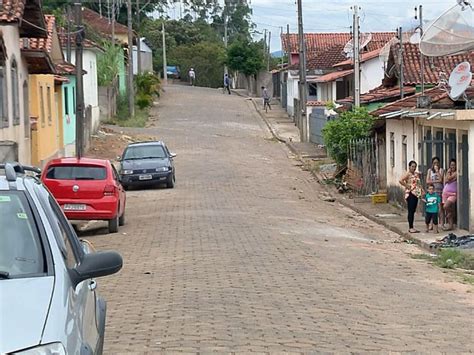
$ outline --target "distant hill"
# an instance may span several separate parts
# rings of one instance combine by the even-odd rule
[[[275,58],[280,58],[284,56],[284,52],[281,50],[273,52],[272,51],[271,56]]]

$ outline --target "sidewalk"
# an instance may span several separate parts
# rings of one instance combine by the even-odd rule
[[[421,232],[413,234],[408,232],[407,211],[389,203],[385,204],[373,204],[370,199],[366,197],[351,199],[348,194],[339,194],[335,188],[331,186],[323,184],[323,178],[317,173],[313,173],[319,182],[336,201],[375,222],[398,234],[405,240],[411,241],[430,251],[436,251],[430,244],[450,233],[454,233],[458,236],[468,235],[468,231],[457,229],[450,232],[445,232],[440,227],[440,233],[436,234],[431,231],[425,234],[425,224],[424,219],[420,212],[417,212],[415,216],[415,227]],[[256,110],[265,122],[276,139],[286,144],[293,153],[301,160],[310,159],[314,160],[326,158],[325,150],[312,143],[304,143],[300,142],[299,133],[298,129],[292,120],[284,109],[282,109],[278,101],[274,101],[272,107],[267,113],[263,110],[263,106],[260,98],[250,98],[238,90],[233,90],[233,92],[240,96],[246,97],[253,102]]]

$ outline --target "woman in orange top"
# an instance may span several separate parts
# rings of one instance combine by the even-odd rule
[[[408,213],[409,233],[419,233],[419,231],[414,228],[414,217],[418,203],[419,198],[421,198],[423,191],[419,174],[416,170],[418,164],[414,161],[410,161],[408,165],[408,170],[402,177],[399,182],[405,189],[405,199],[407,202]]]

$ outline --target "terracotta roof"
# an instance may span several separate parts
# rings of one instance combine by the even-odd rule
[[[460,55],[437,57],[424,57],[424,66],[425,70],[424,79],[426,84],[438,84],[440,71],[446,73],[447,78],[457,64],[464,61],[468,61],[472,64],[474,64],[474,58],[471,60],[469,53]],[[417,85],[421,84],[420,55],[419,46],[414,44],[404,43],[403,48],[404,78],[404,85]],[[398,78],[399,67],[398,65],[399,55],[399,45],[393,45],[391,51],[387,68],[394,68],[395,74]]]
[[[431,109],[453,109],[457,107],[456,103],[450,99],[448,93],[440,87],[436,87],[426,90],[425,91],[425,95],[431,97]],[[417,104],[417,99],[422,93],[418,93],[408,97],[388,104],[381,108],[371,113],[376,116],[386,113],[399,111],[404,109],[408,110],[416,108]],[[469,87],[466,91],[467,96],[472,99],[474,96],[474,87]]]
[[[307,68],[311,70],[318,69],[327,69],[340,62],[347,60],[342,50],[346,44],[351,38],[351,33],[306,33],[305,38],[307,53]],[[374,32],[370,41],[362,52],[370,52],[381,48],[391,39],[395,36],[395,32]],[[299,47],[298,42],[298,34],[292,34],[288,35],[283,34],[281,37],[282,41],[282,47],[284,51],[297,52]]]
[[[326,106],[327,104],[327,102],[326,101],[312,100],[311,101],[307,101],[307,106]]]
[[[112,26],[106,17],[100,16],[100,14],[88,8],[83,7],[82,11],[83,21],[89,25],[93,29],[99,33],[107,35],[112,35]],[[127,26],[121,24],[115,21],[115,34],[127,34],[128,30]]]
[[[56,20],[53,15],[46,15],[44,16],[46,24],[47,36],[46,38],[24,38],[20,39],[20,46],[22,49],[43,50],[49,53],[52,51],[53,35]]]
[[[13,22],[18,20],[23,17],[24,10],[27,0],[2,0],[0,8],[0,22]]]
[[[68,83],[69,81],[70,80],[66,77],[59,75],[54,75],[54,79],[56,83]]]
[[[379,55],[382,48],[378,48],[374,50],[369,52],[363,53],[360,57],[360,62],[362,63],[371,59],[377,58]],[[345,66],[349,65],[352,66],[353,62],[352,58],[351,58],[335,64],[334,67]]]
[[[335,71],[321,76],[315,79],[313,82],[320,83],[331,82],[344,77],[350,75],[354,73],[354,69],[351,69],[347,70]]]
[[[360,96],[360,102],[365,104],[375,102],[381,102],[392,99],[400,97],[400,89],[398,86],[390,87],[386,87],[380,86]],[[349,104],[353,103],[353,96],[348,97],[343,99],[336,100],[337,103],[345,104]],[[404,95],[413,95],[416,91],[415,87],[404,87]]]

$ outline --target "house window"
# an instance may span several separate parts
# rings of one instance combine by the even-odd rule
[[[392,168],[395,167],[395,142],[394,133],[392,132],[390,132],[390,164]]]
[[[6,66],[5,59],[1,58],[0,61],[0,128],[8,127],[9,123],[8,114],[8,100],[7,93]]]
[[[317,96],[317,88],[316,84],[312,84],[310,83],[308,87],[308,95],[311,96]]]
[[[64,104],[65,110],[65,115],[69,115],[69,100],[68,95],[69,97],[69,92],[68,87],[64,87],[64,98],[65,106]]]
[[[24,125],[24,134],[25,138],[30,138],[30,130],[29,109],[29,101],[28,88],[28,84],[26,80],[25,80],[23,84],[23,105]]]
[[[402,167],[407,168],[407,137],[408,136],[404,135],[402,137]]]
[[[40,100],[41,118],[41,124],[43,128],[45,125],[45,113],[44,96],[44,87],[42,86],[40,86]]]
[[[13,107],[13,125],[19,125],[20,123],[20,109],[19,104],[20,106],[19,98],[20,92],[19,94],[18,73],[17,64],[15,60],[13,60],[11,66],[11,70],[10,68],[11,74],[12,95]]]
[[[51,99],[52,101],[51,92],[51,87],[49,86],[47,86],[47,100],[48,118],[48,124],[51,125],[52,123],[52,112]]]

